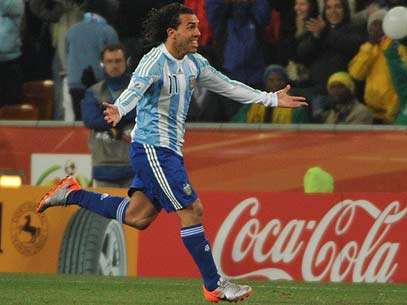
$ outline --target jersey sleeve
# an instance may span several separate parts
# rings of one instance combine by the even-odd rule
[[[197,80],[199,85],[208,89],[209,90],[236,101],[244,104],[259,103],[266,105],[266,106],[277,107],[278,103],[278,99],[276,93],[262,91],[254,89],[238,81],[232,80],[211,66],[205,58],[198,54],[195,54],[195,60],[199,73]]]
[[[158,77],[157,74],[157,70],[153,62],[149,58],[145,56],[141,61],[133,73],[132,77],[126,90],[124,90],[115,103],[115,106],[117,106],[121,117],[122,117],[135,108],[138,102],[143,96],[145,93]]]

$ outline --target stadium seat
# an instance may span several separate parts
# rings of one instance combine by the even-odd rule
[[[22,101],[27,104],[31,104],[37,108],[39,112],[39,120],[52,120],[53,110],[54,95],[53,88],[53,80],[40,80],[38,81],[32,81],[24,83],[23,88],[22,97]]]
[[[0,108],[0,120],[39,120],[39,110],[37,106],[25,103],[21,104],[13,105],[7,105]]]

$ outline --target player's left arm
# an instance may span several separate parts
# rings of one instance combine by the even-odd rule
[[[200,65],[200,73],[197,80],[199,84],[209,90],[244,104],[255,103],[260,103],[272,107],[282,107],[295,108],[308,105],[306,102],[304,97],[296,96],[290,96],[288,93],[290,86],[286,86],[285,88],[274,93],[272,92],[267,92],[254,89],[238,81],[232,80],[212,67],[201,55],[198,62]]]

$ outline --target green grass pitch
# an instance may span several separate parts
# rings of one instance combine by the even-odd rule
[[[139,305],[187,305],[212,304],[203,300],[200,281],[187,279],[168,279],[146,278],[112,277],[26,274],[20,274],[0,273],[0,305],[42,305],[46,304],[55,305]],[[255,290],[251,298],[241,303],[249,305],[278,305],[282,304],[299,305],[407,305],[407,285],[383,284],[334,284],[260,281],[249,281]]]

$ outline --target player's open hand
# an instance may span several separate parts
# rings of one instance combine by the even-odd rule
[[[121,118],[118,108],[118,107],[112,104],[107,103],[103,103],[104,108],[105,106],[104,115],[104,119],[114,127],[117,125]]]
[[[291,96],[287,93],[290,89],[290,85],[288,85],[284,88],[276,92],[278,99],[278,107],[293,108],[297,108],[303,106],[308,106],[308,103],[304,100],[306,100],[305,97],[297,96]]]

